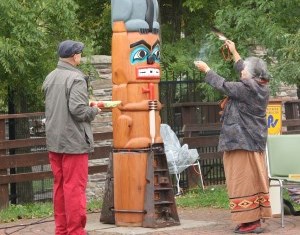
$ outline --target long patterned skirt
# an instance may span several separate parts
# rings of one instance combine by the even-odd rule
[[[262,218],[270,218],[272,215],[269,198],[269,183],[265,158],[265,153],[242,150],[236,150],[224,152],[223,159],[227,187],[230,204],[231,213],[231,217],[234,222],[241,223],[245,223],[255,221]]]

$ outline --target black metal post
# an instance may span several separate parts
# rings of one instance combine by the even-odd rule
[[[14,114],[15,112],[14,97],[15,93],[13,88],[10,86],[8,86],[8,113],[10,114]],[[9,140],[14,140],[16,136],[15,125],[15,119],[9,119],[9,130],[8,128],[9,134]],[[11,183],[10,188],[10,199],[12,204],[16,204],[17,202],[16,187],[16,183]],[[10,168],[10,174],[16,174],[16,168]],[[9,152],[10,155],[14,155],[15,153],[15,149],[10,149]]]

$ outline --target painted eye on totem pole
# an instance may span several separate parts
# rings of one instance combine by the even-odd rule
[[[160,52],[159,48],[155,48],[153,51],[153,53],[152,53],[155,57],[155,61],[158,62],[160,61]]]
[[[141,62],[145,62],[150,53],[148,49],[145,47],[141,47],[143,46],[139,47],[138,47],[134,49],[131,53],[130,59],[132,64],[138,63]]]

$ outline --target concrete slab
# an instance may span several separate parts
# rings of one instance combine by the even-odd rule
[[[214,225],[217,223],[213,222],[204,221],[186,220],[180,220],[181,224],[177,226],[166,227],[162,228],[152,229],[154,228],[132,227],[118,227],[114,225],[103,224],[98,222],[99,223],[89,223],[86,229],[90,234],[95,235],[99,235],[103,234],[107,235],[112,234],[119,235],[117,234],[128,235],[126,234],[133,235],[150,234],[154,232],[160,232],[176,230],[176,231],[180,230],[197,228]]]

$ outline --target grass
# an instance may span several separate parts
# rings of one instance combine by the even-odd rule
[[[37,203],[21,205],[11,205],[7,208],[0,211],[0,222],[3,223],[11,222],[16,221],[20,219],[26,219],[41,218],[51,216],[53,215],[52,203],[48,202],[46,203]]]
[[[0,223],[7,223],[16,221],[22,219],[32,219],[49,217],[53,216],[53,206],[52,202],[46,202],[42,203],[36,203],[20,205],[11,205],[7,208],[2,210],[0,210]],[[94,212],[100,212],[100,209],[102,205],[102,201],[100,200],[94,200],[89,202],[87,206],[87,210],[89,213]]]
[[[205,207],[218,208],[229,209],[229,203],[226,188],[223,184],[222,186],[212,186],[208,187],[204,190],[197,188],[190,190],[183,195],[176,197],[176,203],[177,207],[182,208],[198,208]],[[39,203],[20,205],[12,205],[5,209],[0,211],[0,223],[4,223],[16,221],[22,219],[43,218],[53,216],[53,207],[52,202],[47,202],[43,203]],[[95,212],[100,212],[102,204],[102,200],[93,200],[88,203],[87,208],[88,213]],[[295,209],[296,210],[300,210],[300,205],[295,203],[291,200],[290,200]],[[290,198],[287,192],[284,193],[284,198]]]
[[[182,196],[177,196],[176,199],[176,203],[178,207],[191,208],[199,208],[204,207],[221,208],[228,209],[229,207],[229,203],[226,188],[225,186],[210,186],[212,187],[208,187],[204,190],[197,188],[191,190],[186,193]]]

